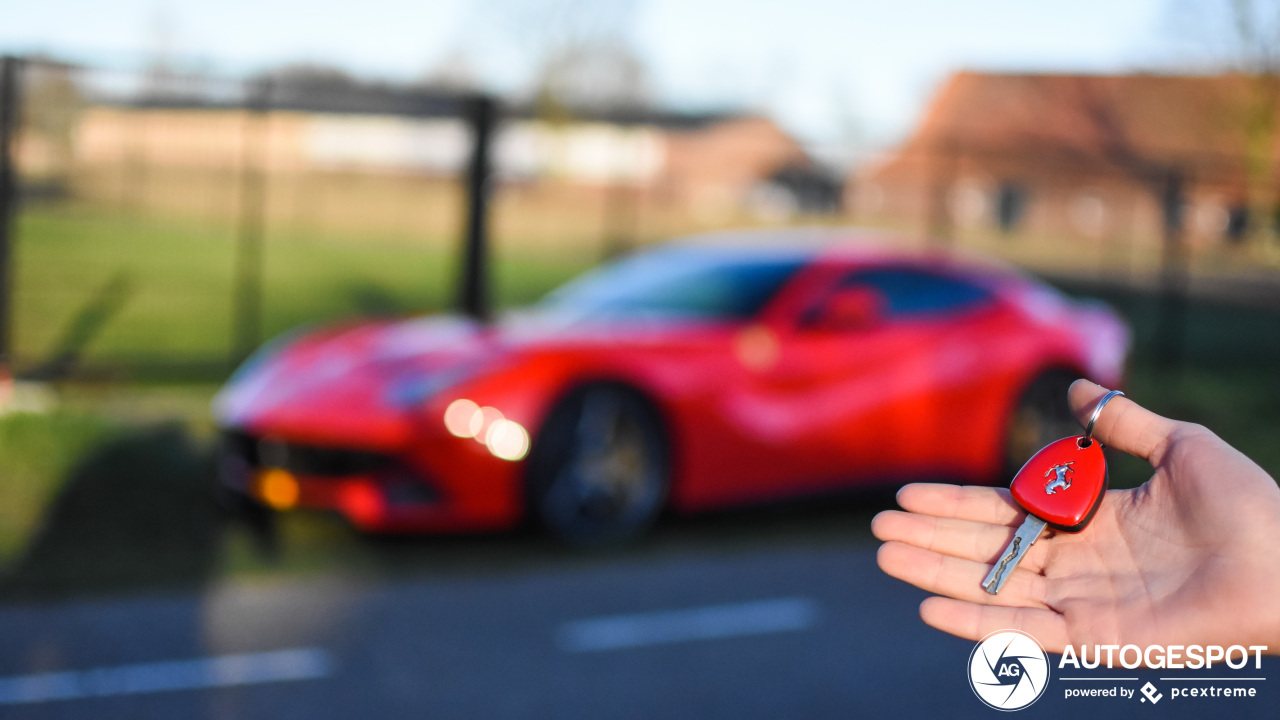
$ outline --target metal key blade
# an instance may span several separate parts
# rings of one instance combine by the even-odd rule
[[[1007,547],[982,583],[982,587],[991,595],[997,594],[1030,547],[1034,544],[1043,530],[1047,522],[1029,513],[1026,518]]]

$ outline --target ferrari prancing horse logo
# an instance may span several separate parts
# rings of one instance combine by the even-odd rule
[[[1054,479],[1050,480],[1045,486],[1045,490],[1046,494],[1054,494],[1059,490],[1064,490],[1071,487],[1071,481],[1066,474],[1075,470],[1069,466],[1073,465],[1073,460],[1065,463],[1053,466],[1045,474],[1045,478],[1054,475]]]

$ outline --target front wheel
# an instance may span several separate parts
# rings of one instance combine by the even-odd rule
[[[549,414],[534,443],[528,467],[529,507],[536,520],[559,538],[576,545],[599,545],[630,539],[640,534],[653,523],[666,501],[669,473],[666,442],[659,416],[650,403],[631,389],[616,384],[598,383],[577,388],[564,397]]]
[[[1067,399],[1067,389],[1078,376],[1074,373],[1063,370],[1050,370],[1039,375],[1024,391],[1010,420],[1006,442],[1004,464],[1006,481],[1010,480],[1032,455],[1051,442],[1075,434],[1079,434],[1082,430],[1071,411]]]

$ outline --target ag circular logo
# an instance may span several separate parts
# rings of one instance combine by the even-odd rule
[[[1004,711],[1013,711],[1025,708],[1037,701],[1043,693],[1049,678],[1049,660],[1043,648],[1032,636],[1017,630],[1000,630],[987,635],[975,647],[970,657],[968,675],[971,687],[979,699],[991,708]]]

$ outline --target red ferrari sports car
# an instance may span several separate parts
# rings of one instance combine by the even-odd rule
[[[791,234],[718,236],[666,244],[593,270],[553,292],[542,303],[486,325],[449,315],[353,323],[292,334],[270,343],[240,368],[215,400],[215,416],[224,433],[220,479],[233,494],[277,510],[308,508],[337,510],[359,529],[372,532],[467,531],[508,528],[530,517],[568,541],[582,543],[611,541],[640,533],[665,509],[692,511],[865,485],[927,479],[991,484],[1016,468],[1043,443],[1075,431],[1064,393],[1071,379],[1086,376],[1112,388],[1120,383],[1129,344],[1128,327],[1105,305],[1072,301],[1043,284],[1009,269],[944,254],[901,252],[846,232],[842,243]]]

